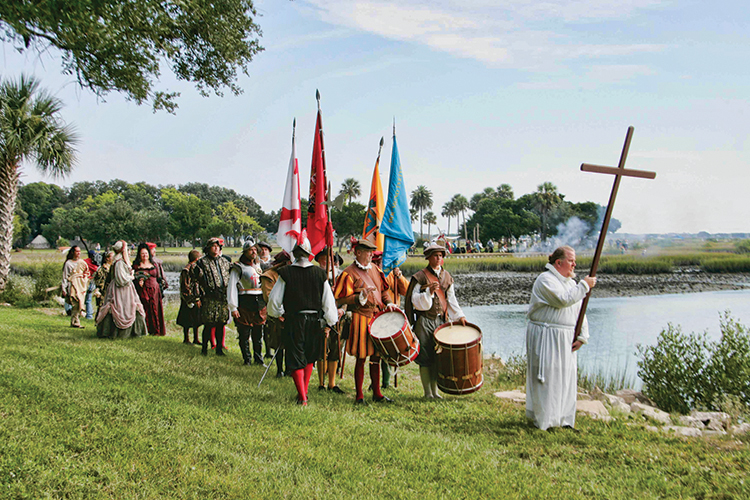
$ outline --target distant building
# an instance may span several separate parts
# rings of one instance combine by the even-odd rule
[[[46,238],[40,234],[35,237],[27,246],[27,248],[32,249],[47,249],[51,248],[50,244]]]

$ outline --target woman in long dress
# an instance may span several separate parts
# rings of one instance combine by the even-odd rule
[[[89,270],[88,266],[84,260],[80,259],[81,249],[75,245],[70,248],[63,267],[62,284],[62,294],[66,301],[72,307],[71,314],[70,326],[74,328],[86,328],[80,324],[80,318],[81,312],[84,306],[85,298],[88,285]]]
[[[119,241],[112,247],[115,254],[114,260],[109,273],[104,302],[96,317],[97,329],[97,336],[104,338],[122,338],[142,336],[146,334],[145,312],[136,292],[133,282],[133,272],[130,264],[128,246],[124,241]]]
[[[150,335],[165,336],[166,332],[162,301],[161,288],[158,278],[160,273],[151,260],[150,251],[146,243],[141,243],[138,248],[138,252],[135,260],[133,263],[133,270],[135,274],[134,281],[137,293],[145,310],[147,328]]]

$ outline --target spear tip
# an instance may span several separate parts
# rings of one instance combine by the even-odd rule
[[[316,89],[316,100],[320,101],[320,93],[318,89]]]
[[[381,148],[384,144],[384,139],[382,136],[380,142],[380,146]]]

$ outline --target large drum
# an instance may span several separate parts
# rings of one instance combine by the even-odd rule
[[[384,360],[392,366],[402,366],[410,363],[417,357],[420,347],[418,339],[413,335],[404,312],[399,309],[394,311],[384,311],[377,314],[372,318],[368,326],[369,331],[376,349]]]
[[[436,329],[434,333],[436,344],[438,379],[437,384],[440,390],[448,394],[457,395],[469,394],[480,389],[483,383],[482,363],[483,363],[481,343],[482,335],[480,328],[467,322],[466,325],[445,323]]]

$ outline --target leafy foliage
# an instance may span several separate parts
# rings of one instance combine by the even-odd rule
[[[336,231],[337,243],[340,252],[345,241],[352,236],[359,236],[362,234],[366,208],[364,205],[357,202],[352,202],[343,206],[341,210],[331,210],[331,221]]]
[[[115,0],[103,2],[60,0],[53,2],[40,2],[28,0],[0,3],[0,39],[12,42],[19,51],[34,49],[41,52],[51,47],[63,52],[63,72],[76,76],[80,85],[93,91],[96,95],[103,96],[113,90],[121,92],[139,104],[150,100],[154,108],[175,112],[177,92],[155,91],[154,86],[162,72],[162,65],[166,63],[178,79],[194,83],[203,96],[211,89],[219,96],[226,87],[236,94],[242,92],[236,84],[238,69],[247,74],[247,65],[257,53],[263,50],[257,38],[261,33],[259,26],[252,21],[256,13],[251,0],[224,0],[213,2],[198,0]]]
[[[656,346],[637,346],[640,358],[638,375],[644,382],[644,391],[661,409],[686,413],[694,409],[720,410],[726,395],[737,397],[745,406],[750,407],[750,336],[746,327],[738,323],[726,312],[722,317],[720,323],[722,334],[720,341],[714,342],[707,340],[706,334],[686,334],[671,324],[659,334]]]

